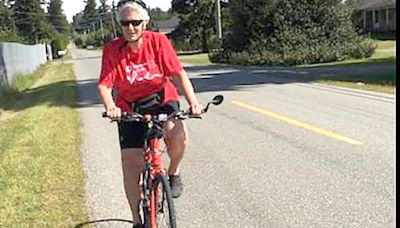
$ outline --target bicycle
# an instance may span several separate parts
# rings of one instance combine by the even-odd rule
[[[121,117],[118,121],[123,121],[130,122],[132,121],[145,123],[147,131],[145,136],[144,153],[143,153],[145,164],[143,170],[140,175],[141,179],[140,187],[142,196],[141,207],[143,214],[144,228],[158,228],[163,227],[176,228],[177,226],[175,211],[171,190],[167,176],[167,172],[162,163],[160,145],[160,141],[163,137],[163,124],[169,120],[174,119],[178,119],[183,120],[189,118],[202,118],[190,116],[190,110],[184,111],[181,110],[168,116],[167,114],[159,114],[153,115],[147,114],[143,115],[136,113],[123,113]],[[217,105],[221,104],[223,100],[223,95],[216,95],[210,103],[209,101],[201,113],[207,113],[210,104]],[[103,117],[107,117],[107,115],[104,111]]]

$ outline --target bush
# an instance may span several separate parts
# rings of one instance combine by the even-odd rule
[[[77,37],[74,41],[75,45],[79,47],[83,47],[83,40],[79,37]]]
[[[21,42],[24,40],[14,32],[10,31],[6,29],[0,29],[0,41],[3,42]]]
[[[52,50],[53,54],[53,57],[59,57],[58,55],[58,51],[62,51],[66,49],[68,41],[66,39],[60,38],[55,38],[57,39],[53,39],[51,43]]]
[[[195,38],[193,39],[182,39],[172,40],[172,44],[175,50],[178,51],[191,51],[200,50],[202,49],[200,40]]]
[[[221,51],[219,52],[211,52],[208,54],[209,58],[212,63],[229,63],[229,59],[230,59],[228,52]]]
[[[375,51],[377,47],[376,43],[371,39],[367,39],[361,40],[360,38],[355,44],[351,45],[349,45],[349,48],[346,53],[349,57],[358,59],[359,58],[367,58],[371,56]]]
[[[210,56],[211,61],[219,61],[237,64],[267,65],[295,65],[339,61],[349,58],[363,58],[371,56],[375,49],[373,42],[357,35],[351,21],[351,9],[341,1],[307,0],[282,0],[278,1],[266,0],[255,0],[250,2],[242,1],[236,1],[229,5],[232,17],[232,25],[224,41],[224,52]]]
[[[98,43],[95,39],[91,38],[87,38],[85,41],[85,46],[97,46]]]

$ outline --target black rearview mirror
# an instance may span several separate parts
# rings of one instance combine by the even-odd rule
[[[212,104],[217,105],[221,104],[223,102],[224,98],[222,95],[218,95],[214,97],[212,101]]]
[[[222,95],[218,95],[214,97],[212,101],[207,103],[206,107],[203,109],[203,113],[207,112],[210,104],[218,105],[222,103],[224,98],[223,97]]]

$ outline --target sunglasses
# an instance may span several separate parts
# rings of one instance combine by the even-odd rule
[[[117,5],[117,9],[118,8],[125,4],[130,2],[132,3],[136,3],[141,6],[145,9],[147,9],[146,5],[143,1],[139,0],[120,0]]]
[[[135,27],[140,25],[145,20],[121,20],[120,23],[122,26],[126,26],[126,27],[130,25],[134,26]]]

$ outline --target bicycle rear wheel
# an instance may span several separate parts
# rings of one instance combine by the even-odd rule
[[[158,174],[155,178],[151,193],[150,195],[151,199],[150,198],[151,217],[152,223],[158,228],[177,228],[175,210],[172,195],[170,186],[166,176]]]

